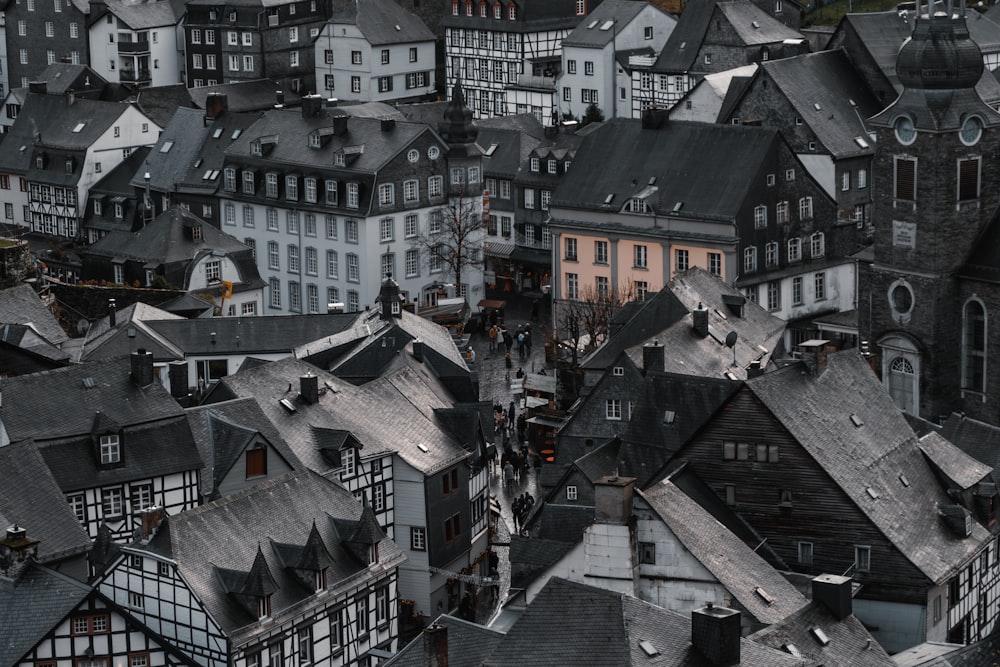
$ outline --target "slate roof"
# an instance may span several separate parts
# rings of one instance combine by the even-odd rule
[[[122,358],[98,363],[83,364],[17,377],[0,379],[3,400],[0,406],[0,418],[12,440],[32,438],[39,441],[76,436],[89,436],[95,415],[99,411],[125,427],[183,416],[183,411],[158,381],[140,389],[130,378],[130,359]]]
[[[933,583],[940,585],[967,563],[990,538],[987,530],[974,520],[970,537],[958,540],[937,515],[937,506],[953,503],[927,463],[912,430],[867,364],[855,350],[828,354],[826,371],[817,378],[806,372],[801,364],[795,364],[746,381],[751,391],[898,550]],[[851,415],[861,418],[862,426],[854,426]],[[901,484],[900,475],[906,475],[909,485]]]
[[[25,654],[87,597],[91,591],[90,587],[54,570],[32,563],[15,581],[0,577],[0,664],[9,665],[18,664]]]
[[[213,93],[221,93],[227,95],[227,104],[229,113],[257,112],[272,109],[277,100],[276,91],[283,91],[286,105],[295,105],[299,103],[300,96],[283,86],[280,81],[268,79],[255,80],[226,83],[188,89],[191,100],[197,108],[204,109],[208,94]],[[207,0],[197,4],[216,5],[215,0]]]
[[[129,354],[134,350],[142,348],[152,353],[155,360],[178,359],[183,358],[184,353],[171,342],[149,327],[147,321],[154,320],[183,318],[142,302],[136,302],[115,312],[116,325],[112,328],[110,324],[110,315],[97,320],[89,329],[80,352],[83,361],[93,361],[121,357]],[[134,338],[128,335],[131,330],[136,331]]]
[[[586,16],[581,18],[580,23],[562,41],[563,46],[600,48],[612,42],[616,33],[620,31],[639,15],[645,8],[656,6],[645,2],[637,2],[633,0],[604,0],[600,5]],[[614,20],[617,25],[608,30],[601,30],[602,25],[608,20]]]
[[[1000,428],[968,417],[960,413],[951,413],[939,429],[942,436],[971,457],[997,470],[1000,465]]]
[[[578,24],[581,18],[576,12],[575,0],[521,0],[517,5],[517,20],[513,22],[506,21],[496,22],[490,13],[488,18],[480,18],[477,11],[473,17],[454,16],[448,11],[440,20],[441,26],[464,27],[487,29],[495,29],[499,22],[505,32],[529,32],[560,29],[572,29]],[[599,0],[592,0],[588,5],[591,9],[599,4]]]
[[[492,629],[448,615],[441,615],[430,625],[447,628],[447,638],[448,660],[451,665],[465,666],[478,665],[504,637],[502,633]],[[395,656],[384,663],[385,667],[428,667],[428,658],[433,652],[429,645],[428,636],[425,631],[399,650]]]
[[[699,2],[692,2],[686,4],[673,31],[667,40],[652,69],[657,72],[674,73],[688,72],[695,64],[695,59],[708,30],[717,2],[713,0],[703,0]]]
[[[874,149],[859,146],[854,139],[858,137],[871,144],[865,120],[884,108],[875,98],[848,59],[843,50],[839,49],[768,61],[761,63],[762,75],[767,75],[787,98],[797,113],[815,134],[818,141],[837,159],[872,154]],[[814,85],[821,80],[823,85]]]
[[[950,442],[940,434],[932,432],[920,437],[918,446],[932,464],[950,483],[963,490],[970,489],[992,473],[992,467],[978,461]]]
[[[434,35],[418,16],[404,9],[393,0],[357,0],[357,2],[349,3],[328,22],[334,25],[341,24],[351,24],[356,25],[368,43],[374,46],[431,41],[435,39]]]
[[[511,579],[510,584],[512,588],[524,588],[571,551],[577,547],[578,542],[574,542],[516,535],[511,535],[509,557],[511,565]]]
[[[645,490],[637,489],[636,493],[646,501],[688,552],[703,565],[722,584],[739,606],[758,622],[769,625],[780,621],[807,604],[806,600],[788,580],[668,479]],[[773,601],[770,605],[755,592],[758,587],[766,591]]]
[[[825,667],[895,667],[896,663],[853,614],[840,621],[822,603],[814,601],[773,624],[750,635],[748,639],[756,643],[784,651],[786,645],[792,644],[806,657]],[[831,641],[825,646],[821,645],[809,630],[819,627]]]
[[[14,347],[25,353],[46,359],[55,362],[68,362],[70,354],[61,350],[46,340],[29,325],[9,324],[0,324],[0,345]]]
[[[70,556],[88,551],[91,546],[91,540],[66,501],[63,493],[32,440],[0,447],[0,526],[6,527],[15,524],[25,527],[29,538],[39,540],[38,557],[41,563],[57,561]],[[0,637],[5,637],[4,633],[0,629]]]
[[[744,46],[755,46],[775,43],[790,39],[803,39],[802,34],[782,23],[753,3],[743,0],[734,1],[720,1],[716,3],[719,13],[726,18]]]
[[[691,621],[687,617],[625,595],[553,577],[537,595],[482,665],[486,667],[517,665],[528,667],[562,667],[566,665],[590,667],[645,665],[654,664],[665,667],[708,667],[712,664],[691,644]],[[810,664],[743,638],[741,642],[741,667],[765,666],[774,667]],[[649,641],[660,654],[651,660],[639,645],[640,641]]]
[[[235,396],[253,396],[302,462],[313,471],[326,473],[332,468],[318,447],[314,430],[318,428],[350,432],[362,445],[361,457],[367,458],[378,453],[395,453],[417,470],[429,475],[471,455],[435,420],[434,408],[451,407],[434,388],[435,384],[425,369],[407,366],[358,388],[329,373],[297,359],[285,359],[242,371],[219,382]],[[317,375],[320,389],[327,388],[327,383],[337,389],[322,392],[316,405],[308,405],[297,400],[300,377],[310,372]],[[285,398],[290,399],[298,410],[291,414],[277,402]],[[429,451],[423,452],[417,444],[424,445]]]
[[[304,467],[292,450],[267,418],[254,398],[248,397],[199,407],[189,408],[186,412],[192,435],[205,465],[201,474],[201,493],[206,496],[213,496],[222,480],[240,458],[247,446],[255,442],[258,432],[292,469],[300,469]]]
[[[315,596],[294,575],[281,565],[280,545],[306,545],[314,522],[333,563],[328,572],[329,588],[337,588],[349,577],[365,576],[368,564],[354,559],[341,543],[347,536],[338,532],[334,521],[357,522],[362,516],[362,507],[348,490],[309,471],[288,473],[167,519],[167,530],[161,528],[148,545],[132,544],[128,550],[147,550],[172,558],[177,564],[178,572],[223,632],[231,637],[235,631],[256,622],[249,612],[226,593],[217,576],[217,570],[245,573],[249,572],[259,549],[277,586],[272,596],[272,606],[276,613]],[[403,559],[398,547],[384,535],[379,545],[380,562],[389,569],[397,565]]]
[[[1000,657],[1000,633],[994,632],[985,639],[966,646],[951,644],[931,644],[935,654],[923,660],[910,654],[929,645],[923,644],[893,656],[898,667],[980,667],[987,665],[995,664]]]
[[[682,216],[730,225],[744,205],[751,183],[746,174],[759,172],[763,163],[777,146],[778,130],[771,128],[677,121],[668,122],[658,129],[644,129],[640,120],[614,118],[584,139],[577,151],[572,168],[562,179],[552,198],[553,207],[617,212],[632,197],[649,187],[650,179],[655,178],[656,191],[646,198],[647,204],[661,216],[671,212],[677,202],[683,202]],[[601,220],[601,229],[614,228],[618,223]],[[606,198],[613,194],[612,204],[605,205]],[[607,170],[607,164],[617,165],[615,169]]]
[[[594,522],[594,508],[590,506],[569,505],[554,503],[545,503],[542,509],[538,513],[538,518],[534,519],[537,530],[537,536],[543,539],[576,544],[581,541],[586,528]]]
[[[103,4],[107,11],[115,15],[125,26],[134,30],[145,30],[160,27],[170,27],[175,26],[183,15],[183,4],[175,8],[169,0],[157,0],[142,2],[137,2],[126,0],[105,0]]]
[[[48,65],[34,80],[46,82],[46,93],[52,95],[64,95],[68,90],[72,89],[78,94],[99,91],[108,83],[103,77],[87,65],[56,62]],[[81,84],[85,86],[87,77],[90,81],[90,88],[81,88]],[[80,77],[84,77],[84,81],[80,81]]]
[[[187,88],[183,83],[139,89],[136,96],[136,104],[139,109],[161,128],[166,128],[172,119],[176,111],[181,108],[186,108],[192,105],[191,96]]]
[[[617,324],[613,334],[581,363],[584,368],[600,369],[609,367],[620,355],[623,351],[637,345],[641,345],[688,314],[688,310],[680,299],[668,288],[655,293],[648,293],[644,301],[627,303],[613,318]]]
[[[0,291],[0,323],[19,324],[28,325],[42,336],[50,343],[57,346],[67,341],[69,337],[61,327],[53,314],[32,287],[27,284],[21,284]]]

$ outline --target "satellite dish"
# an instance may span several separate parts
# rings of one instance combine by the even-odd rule
[[[735,345],[738,339],[738,335],[736,331],[732,331],[727,334],[725,341],[725,345],[730,348],[734,348]]]

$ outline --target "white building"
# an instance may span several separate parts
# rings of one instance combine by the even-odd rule
[[[416,15],[403,9],[393,0],[362,0],[350,4],[326,24],[315,41],[315,90],[320,91],[327,97],[367,101],[396,101],[420,97],[435,92],[435,36]]]
[[[178,15],[168,0],[140,3],[117,0],[106,0],[92,6],[88,19],[90,65],[108,81],[119,82],[131,87],[165,86],[182,82],[181,71],[183,67],[183,35],[180,25],[182,16]]]
[[[604,112],[605,117],[631,117],[629,77],[617,61],[622,52],[634,52],[659,53],[678,21],[673,16],[648,3],[629,0],[606,0],[562,40],[562,67],[556,85],[559,92],[557,106],[561,114],[571,114],[577,118],[581,117],[589,104],[594,103]]]

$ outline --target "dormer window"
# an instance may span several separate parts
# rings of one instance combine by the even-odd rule
[[[327,569],[324,568],[313,573],[313,588],[315,592],[318,592],[326,589],[327,585]]]
[[[309,147],[314,148],[320,148],[322,144],[321,145],[321,140],[319,134],[311,134],[309,137]]]
[[[335,156],[334,162],[335,166],[341,167],[345,166],[346,162],[345,154],[342,152],[337,152]]]
[[[379,562],[379,556],[378,543],[374,543],[376,544],[369,545],[367,549],[368,560],[368,565],[372,565]]]
[[[202,234],[202,230],[200,225],[193,225],[191,228],[191,238],[195,241],[199,241],[203,238]]]
[[[93,211],[95,215],[102,215],[102,203],[99,198],[95,198],[94,201]]]
[[[395,300],[391,302],[391,313],[396,315],[400,314],[401,310],[401,305],[399,301]]]
[[[124,215],[124,211],[122,203],[115,202],[114,207],[114,215],[116,219],[123,219]]]
[[[72,174],[75,168],[74,161],[72,158],[68,158],[65,164],[66,174]]]
[[[531,171],[536,173],[540,171],[540,159],[537,157],[532,157],[530,160],[530,167]]]
[[[42,153],[36,156],[36,169],[45,169],[45,157]]]
[[[255,141],[251,143],[251,154],[255,156],[262,156],[262,146],[260,141]]]
[[[246,478],[248,479],[267,475],[267,450],[263,447],[246,450]]]
[[[121,459],[120,437],[116,434],[102,435],[99,440],[101,463],[103,465],[109,465],[119,463]]]
[[[271,613],[271,595],[266,595],[257,597],[257,618],[262,619],[270,617]]]
[[[649,207],[645,200],[640,198],[631,198],[625,206],[625,212],[638,213],[649,213]]]

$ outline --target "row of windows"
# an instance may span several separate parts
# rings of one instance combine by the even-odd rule
[[[584,61],[584,75],[593,76],[595,70],[593,61]],[[569,59],[567,62],[567,74],[577,74],[577,62],[573,59]]]
[[[506,6],[498,0],[491,5],[484,0],[480,0],[478,4],[478,14],[479,18],[489,18],[492,14],[492,18],[499,20],[505,19],[512,21],[517,20],[517,6],[512,2],[507,3]],[[476,15],[475,10],[476,5],[470,0],[466,0],[464,4],[464,16],[471,17]],[[459,0],[452,0],[452,16],[460,16],[460,12],[461,4]]]
[[[55,50],[50,49],[46,51],[46,64],[51,65],[57,61],[57,56]],[[19,49],[19,63],[23,65],[29,64],[28,49]],[[69,53],[70,62],[73,64],[81,64],[80,54],[79,51],[74,50]],[[22,80],[22,87],[28,87],[28,80],[25,76]],[[111,69],[114,69],[113,60]]]
[[[463,78],[468,81],[489,81],[512,84],[516,83],[521,71],[521,63],[496,60],[469,58],[463,58],[456,56],[452,56],[449,61],[451,78]],[[476,108],[474,100],[468,100],[470,108]]]
[[[980,195],[982,172],[982,159],[980,155],[975,157],[958,159],[956,165],[956,201],[970,201],[978,199]],[[894,157],[894,195],[896,200],[915,201],[917,196],[917,174],[918,160],[914,157],[903,155]]]
[[[748,299],[754,302],[759,303],[770,311],[776,311],[781,309],[781,281],[770,281],[764,285],[765,293],[762,302],[758,291],[761,286],[755,285],[745,288],[745,293]],[[826,272],[818,272],[813,274],[813,299],[815,303],[827,299],[826,288]],[[792,306],[800,306],[805,304],[804,283],[804,277],[796,276],[791,279],[791,293]]]
[[[301,284],[297,281],[289,281],[289,311],[294,312],[302,312],[302,295]],[[277,278],[270,278],[269,283],[269,307],[273,309],[282,309],[282,291],[281,280]],[[306,304],[310,313],[320,313],[319,286],[309,283],[306,287]],[[358,312],[360,308],[359,294],[357,290],[347,290],[346,312]],[[327,287],[327,303],[341,303],[339,287]]]
[[[493,32],[485,30],[461,29],[452,28],[448,30],[447,38],[449,47],[462,47],[487,49],[495,52],[504,51],[517,52],[519,48],[518,37],[517,33]]]
[[[798,207],[799,221],[811,220],[813,217],[813,197],[804,197],[799,199]],[[755,229],[763,229],[767,227],[768,223],[768,207],[765,205],[759,205],[754,208],[754,225]],[[781,224],[785,224],[790,222],[790,206],[788,201],[780,201],[775,206],[776,223]]]
[[[825,234],[821,232],[816,232],[808,238],[810,257],[815,259],[825,256]],[[797,237],[787,240],[787,263],[794,263],[802,260],[802,238]],[[769,242],[764,247],[765,268],[776,268],[779,264],[779,244],[775,242]],[[744,249],[744,272],[749,273],[758,270],[758,246],[750,246]]]
[[[101,505],[104,519],[124,516],[125,490],[121,487],[101,489]],[[152,485],[148,483],[132,483],[129,487],[132,509],[136,511],[153,505]],[[68,504],[79,522],[84,525],[88,519],[85,494],[72,494],[67,497]],[[104,438],[102,436],[101,449],[102,463],[107,456],[109,461],[114,457],[119,455],[117,443],[117,435],[113,447],[105,448]]]
[[[45,35],[47,38],[51,38],[55,37],[55,27],[54,22],[48,21],[44,25]],[[76,21],[69,24],[69,37],[73,39],[79,38],[79,25]],[[23,20],[18,20],[17,25],[17,32],[19,36],[26,36],[27,32],[27,21]]]
[[[274,172],[266,172],[262,181],[256,170],[245,169],[240,173],[239,190],[242,194],[255,195],[262,184],[264,196],[271,199],[283,198],[289,201],[303,201],[307,203],[324,203],[331,206],[343,205],[349,208],[360,208],[360,185],[355,182],[342,183],[336,180],[292,175],[281,176]],[[408,179],[402,183],[402,199],[404,204],[418,204],[420,199],[420,182],[416,179]],[[377,186],[378,204],[382,207],[394,206],[396,202],[396,184],[384,183]],[[443,196],[443,178],[439,176],[430,176],[427,181],[428,196],[433,198]],[[237,192],[237,168],[227,167],[224,171],[224,191]],[[466,169],[452,168],[452,182],[464,183],[466,177]],[[479,169],[471,166],[468,170],[469,183],[479,182]],[[251,143],[251,153],[262,155],[263,149],[259,143]],[[341,188],[344,192],[344,200],[341,204]],[[320,196],[322,187],[322,202]]]

